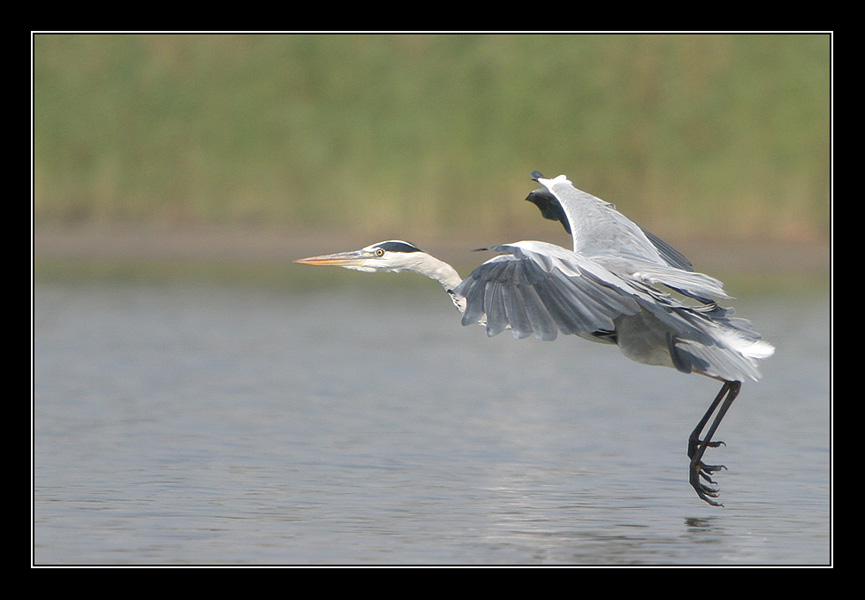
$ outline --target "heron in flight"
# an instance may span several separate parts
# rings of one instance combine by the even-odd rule
[[[526,197],[539,208],[545,218],[560,221],[573,240],[573,250],[540,241],[523,241],[479,249],[495,251],[498,255],[480,265],[464,280],[450,265],[401,240],[383,241],[355,251],[299,259],[298,264],[333,265],[365,272],[416,272],[439,282],[462,314],[462,325],[481,324],[489,337],[509,329],[515,338],[534,337],[541,340],[554,340],[558,333],[576,335],[592,341],[616,345],[626,357],[644,364],[672,367],[683,373],[697,373],[722,381],[722,387],[688,438],[689,482],[701,499],[717,507],[718,489],[711,475],[726,467],[703,462],[705,450],[724,444],[713,440],[717,428],[740,391],[744,379],[759,380],[758,360],[771,356],[775,350],[743,319],[732,317],[733,310],[720,307],[715,299],[728,298],[719,280],[693,270],[692,264],[677,250],[625,217],[611,204],[575,188],[564,175],[548,179],[535,170],[531,177],[543,186]]]

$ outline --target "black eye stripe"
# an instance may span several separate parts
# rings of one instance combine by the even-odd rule
[[[421,250],[409,243],[401,241],[386,241],[388,242],[383,242],[374,246],[376,248],[380,248],[389,252],[402,252],[406,253],[411,252],[421,252]]]

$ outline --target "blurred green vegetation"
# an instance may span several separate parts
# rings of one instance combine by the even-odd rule
[[[576,186],[616,204],[627,215],[663,235],[672,232],[734,239],[757,235],[784,240],[828,239],[830,211],[830,36],[815,34],[536,35],[532,34],[311,35],[82,35],[36,34],[33,41],[34,115],[34,213],[37,223],[212,223],[380,232],[409,239],[417,234],[526,231],[550,226],[523,199],[534,186],[528,175],[534,168],[552,177],[564,172]]]

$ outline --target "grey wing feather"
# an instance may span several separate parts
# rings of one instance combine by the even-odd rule
[[[567,215],[560,203],[559,199],[544,187],[530,192],[526,199],[536,205],[544,218],[560,222],[568,233],[572,233],[572,229]],[[637,226],[652,244],[664,262],[673,267],[689,271],[693,270],[693,265],[683,254],[660,238],[641,226]],[[544,177],[538,172],[533,172],[532,177]],[[608,204],[598,200],[602,205],[609,206]]]
[[[693,271],[693,265],[683,254],[661,239],[643,227],[639,226],[648,239],[656,249],[663,260],[670,266],[687,271]]]
[[[644,282],[663,285],[704,304],[713,304],[712,297],[727,297],[720,282],[703,274],[694,273],[692,263],[680,252],[654,234],[639,226],[620,213],[608,202],[575,188],[563,175],[552,180],[541,180],[548,191],[540,190],[531,193],[528,199],[537,205],[546,218],[561,221],[569,231],[573,230],[574,251],[619,275],[633,275]],[[531,175],[536,178],[542,176],[536,172]]]
[[[662,344],[666,343],[672,366],[683,372],[697,371],[729,380],[759,379],[756,360],[771,355],[773,348],[752,331],[747,321],[732,317],[732,311],[713,303],[699,306],[685,306],[674,297],[655,288],[641,277],[614,274],[601,262],[592,260],[560,247],[540,242],[520,242],[491,248],[503,254],[484,263],[454,289],[454,293],[466,301],[462,324],[485,323],[488,336],[494,336],[509,328],[516,339],[533,335],[540,340],[554,340],[558,333],[582,335],[600,341],[623,343],[621,325],[629,325],[629,343],[638,342],[642,333],[632,327],[642,325],[648,343],[653,335],[660,334]],[[640,357],[628,354],[633,359],[643,362]]]
[[[466,299],[466,307],[462,321],[464,325],[485,321],[488,335],[496,335],[509,327],[516,338],[533,335],[538,339],[551,340],[556,338],[558,331],[567,334],[590,334],[596,331],[613,329],[613,319],[624,314],[634,314],[640,310],[632,295],[616,288],[613,281],[605,281],[601,271],[585,262],[581,265],[579,257],[556,246],[535,242],[531,245],[551,251],[541,253],[516,245],[507,245],[490,248],[504,254],[482,264],[453,291]],[[567,263],[558,254],[566,253]]]

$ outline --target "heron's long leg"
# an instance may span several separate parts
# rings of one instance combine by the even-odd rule
[[[718,470],[726,468],[722,465],[708,465],[701,461],[707,447],[717,447],[724,443],[719,441],[711,441],[714,434],[732,403],[740,392],[741,382],[737,381],[725,381],[721,389],[702,418],[689,437],[688,446],[688,455],[690,459],[690,473],[689,480],[699,497],[708,503],[717,506],[721,505],[711,499],[718,496],[717,490],[709,487],[699,480],[702,478],[713,484],[710,474]],[[717,408],[717,413],[708,431],[703,439],[699,439],[701,432]]]
[[[707,410],[690,435],[688,442],[688,457],[693,458],[701,441],[699,438],[700,434],[726,393],[730,382],[725,382],[721,389],[712,402]],[[714,442],[714,448],[721,444],[724,442]]]

